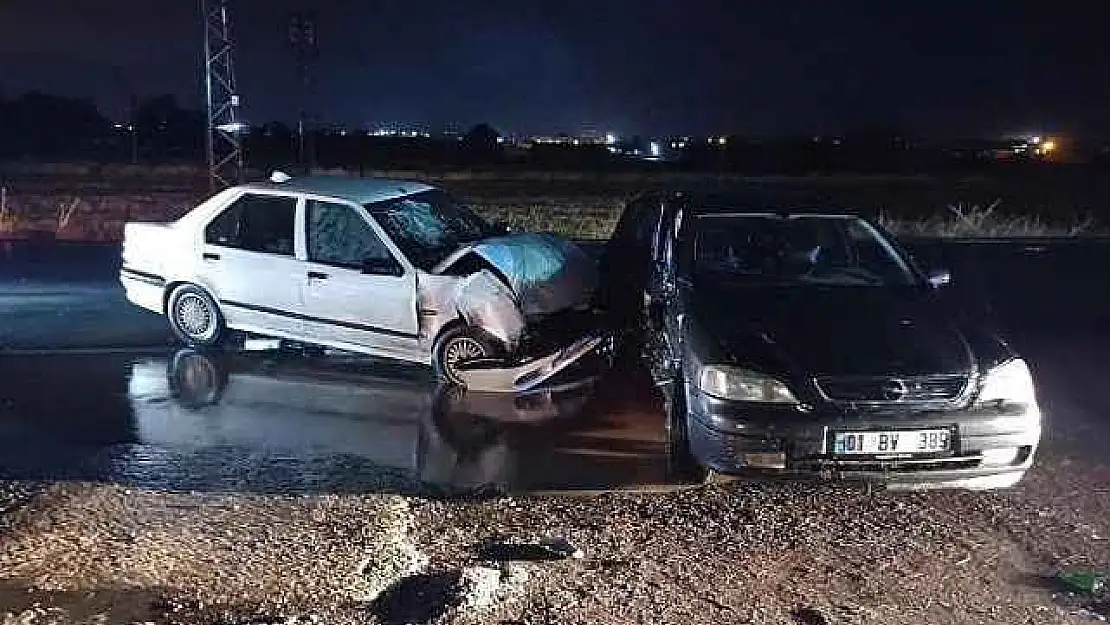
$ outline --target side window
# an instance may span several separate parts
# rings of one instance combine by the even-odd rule
[[[292,256],[294,252],[294,242],[296,199],[292,197],[248,194],[241,197],[207,225],[205,232],[205,240],[208,244],[241,249],[249,251]]]
[[[361,270],[371,264],[383,269],[374,273],[396,273],[399,267],[389,251],[368,222],[350,206],[309,200],[306,205],[307,211],[307,244],[309,261]]]

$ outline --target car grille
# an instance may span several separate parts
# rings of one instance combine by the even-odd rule
[[[967,387],[969,379],[967,374],[895,377],[888,376],[870,377],[829,376],[816,378],[815,383],[823,396],[835,402],[862,403],[917,403],[950,402],[960,398]]]

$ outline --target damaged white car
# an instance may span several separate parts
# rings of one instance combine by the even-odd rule
[[[226,342],[231,330],[431,365],[443,378],[474,389],[520,391],[544,382],[588,354],[604,353],[610,342],[590,305],[598,279],[594,262],[575,244],[550,234],[514,233],[495,227],[436,187],[409,181],[323,177],[292,178],[277,174],[269,181],[224,189],[173,223],[128,223],[125,228],[120,279],[130,302],[166,316],[176,336],[193,347],[214,347]]]

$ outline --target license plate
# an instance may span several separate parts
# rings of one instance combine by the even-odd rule
[[[950,451],[951,447],[951,432],[946,429],[928,429],[922,430],[844,432],[835,432],[833,440],[833,454],[926,454]]]

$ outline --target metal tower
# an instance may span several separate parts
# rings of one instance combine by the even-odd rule
[[[205,85],[207,113],[206,151],[211,191],[215,191],[242,181],[243,159],[240,137],[242,126],[238,119],[239,96],[236,91],[232,54],[233,44],[229,28],[228,0],[199,0],[204,25]]]

